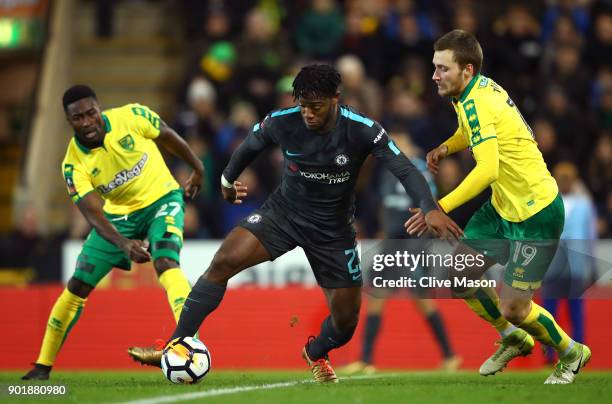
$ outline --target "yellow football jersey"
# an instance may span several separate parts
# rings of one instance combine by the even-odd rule
[[[470,82],[459,99],[454,99],[452,103],[457,115],[459,127],[455,135],[446,141],[450,153],[469,147],[478,163],[491,164],[494,171],[497,162],[498,176],[491,184],[492,192],[492,204],[501,217],[509,221],[516,222],[523,221],[534,215],[551,203],[558,193],[557,183],[548,170],[530,129],[516,106],[503,88],[489,78],[477,74]],[[460,194],[453,191],[440,201],[441,206],[453,209],[466,201]],[[480,148],[488,152],[478,154]],[[486,148],[479,145],[487,143]],[[477,186],[474,178],[473,186]]]
[[[160,119],[158,115],[145,106],[137,104],[128,104],[124,106],[104,111],[103,116],[106,132],[102,147],[90,149],[79,143],[75,136],[71,140],[61,167],[71,200],[76,203],[88,193],[95,191],[105,200],[104,211],[111,214],[128,214],[151,204],[167,193],[180,187],[169,170],[154,140],[160,134]]]

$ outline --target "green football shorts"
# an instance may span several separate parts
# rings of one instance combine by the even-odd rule
[[[464,241],[467,245],[506,266],[504,274],[504,282],[510,286],[521,290],[536,289],[540,287],[545,274],[556,252],[561,234],[563,230],[565,216],[563,202],[559,194],[549,205],[533,216],[522,222],[510,222],[504,219],[498,214],[489,200],[471,217],[464,231],[465,235]]]
[[[184,215],[183,189],[177,189],[168,193],[149,206],[126,215],[103,214],[124,237],[131,239],[149,239],[153,261],[164,256],[179,263],[180,252],[182,247]],[[117,247],[100,236],[94,228],[89,234],[78,257],[74,277],[87,284],[95,287],[102,278],[108,274],[113,267],[130,270],[131,262],[124,252]]]

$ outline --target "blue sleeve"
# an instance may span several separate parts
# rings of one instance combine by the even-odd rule
[[[369,152],[379,161],[401,182],[404,188],[413,201],[417,202],[419,207],[426,213],[437,208],[428,184],[426,180],[420,171],[405,155],[396,145],[383,128],[376,123],[365,131],[365,138],[369,143],[371,148]]]
[[[231,157],[229,162],[223,172],[223,175],[228,182],[233,183],[247,166],[266,148],[270,145],[276,143],[272,135],[273,130],[270,117],[266,116],[263,121],[255,124],[245,139],[234,152]]]

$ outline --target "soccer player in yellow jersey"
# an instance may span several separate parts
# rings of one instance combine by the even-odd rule
[[[565,384],[573,382],[577,373],[590,359],[591,353],[588,347],[572,340],[558,325],[552,315],[532,300],[533,293],[540,285],[546,271],[555,254],[564,223],[564,207],[555,181],[549,172],[528,125],[506,91],[489,78],[480,74],[483,57],[481,46],[474,36],[462,30],[454,30],[441,37],[434,45],[433,63],[435,70],[432,78],[441,96],[450,97],[458,118],[458,129],[449,139],[426,155],[428,167],[433,173],[437,173],[439,161],[449,155],[470,148],[477,165],[455,189],[439,201],[440,207],[447,213],[475,197],[489,185],[492,189],[492,197],[471,218],[465,229],[464,243],[487,255],[485,269],[498,262],[506,265],[500,300],[493,288],[472,290],[464,297],[471,309],[497,329],[502,337],[498,349],[480,368],[480,375],[491,375],[501,371],[513,357],[529,354],[534,347],[534,339],[553,348],[559,353],[560,360],[545,384]],[[424,227],[422,215],[418,213],[405,224],[411,234],[419,233]]]
[[[183,196],[194,197],[201,187],[203,164],[179,135],[162,121],[157,114],[143,105],[129,104],[102,112],[94,91],[86,86],[78,85],[70,88],[63,94],[63,105],[67,120],[74,130],[74,136],[70,142],[62,166],[62,171],[70,197],[93,228],[88,236],[78,257],[75,272],[51,311],[39,356],[32,369],[22,379],[46,380],[58,353],[70,330],[78,320],[88,296],[103,277],[114,267],[130,270],[131,261],[142,263],[152,260],[160,282],[166,291],[171,308],[177,322],[185,300],[191,289],[190,285],[179,267],[179,256],[182,244],[184,205]],[[183,160],[192,167],[193,172],[181,189],[164,162],[158,146]]]

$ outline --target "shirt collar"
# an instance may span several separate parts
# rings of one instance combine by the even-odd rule
[[[108,133],[112,131],[112,128],[109,120],[106,114],[102,114],[103,119],[105,126],[105,133]]]
[[[472,78],[460,96],[458,100],[455,98],[452,100],[455,102],[459,102],[463,103],[474,86],[476,82],[480,79],[481,76],[482,75],[478,74]]]

